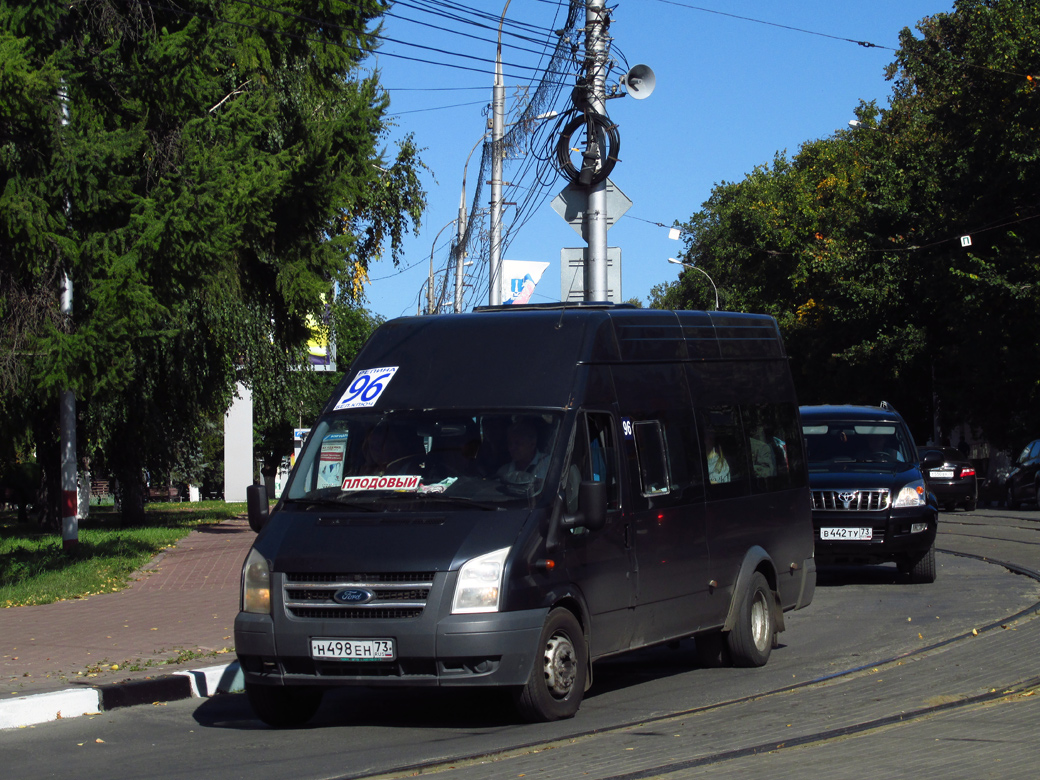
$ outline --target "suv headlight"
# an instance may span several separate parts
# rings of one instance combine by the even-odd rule
[[[270,570],[266,560],[254,547],[249,553],[243,566],[242,575],[242,589],[241,608],[243,612],[263,614],[271,614]]]
[[[467,613],[497,612],[499,608],[502,582],[505,561],[510,549],[508,547],[468,560],[459,571],[452,607],[452,614]]]
[[[907,508],[923,506],[927,503],[926,496],[926,488],[923,480],[916,480],[902,487],[897,495],[893,505],[896,508]]]

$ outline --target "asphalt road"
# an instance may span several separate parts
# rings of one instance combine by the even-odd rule
[[[787,629],[766,667],[754,669],[697,669],[691,643],[639,652],[596,666],[595,683],[576,719],[554,724],[518,724],[500,697],[488,694],[429,691],[344,690],[331,693],[308,729],[273,731],[256,720],[242,694],[141,706],[0,733],[0,773],[5,779],[65,777],[145,778],[299,778],[402,777],[436,771],[447,780],[490,777],[599,778],[685,777],[865,777],[963,777],[1036,778],[1040,755],[1035,734],[1040,725],[1040,695],[1031,695],[1040,681],[1040,623],[1032,614],[1040,600],[1040,584],[1029,573],[1040,572],[1040,511],[983,510],[940,514],[939,575],[934,585],[910,585],[899,580],[893,567],[824,570],[812,606],[787,616]]]

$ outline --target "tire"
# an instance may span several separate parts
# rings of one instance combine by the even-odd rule
[[[1005,503],[1008,509],[1016,510],[1020,507],[1020,503],[1015,494],[1013,486],[1009,484],[1006,489],[1006,498]]]
[[[726,665],[729,659],[726,644],[726,639],[721,631],[717,630],[695,635],[695,654],[697,665],[702,668],[718,668]]]
[[[555,608],[548,615],[542,630],[529,680],[516,696],[516,706],[521,717],[530,722],[554,721],[573,717],[579,709],[584,693],[587,676],[588,657],[584,633],[573,613],[563,608]]]
[[[977,499],[973,499],[965,502],[964,507],[965,511],[970,512],[974,512],[977,507]]]
[[[727,638],[727,644],[733,665],[739,667],[759,667],[765,665],[771,653],[775,633],[774,596],[762,572],[754,572],[746,591],[742,594],[736,623]]]
[[[265,723],[275,728],[292,728],[301,726],[311,719],[320,706],[324,692],[324,688],[305,686],[269,686],[246,682],[245,687],[247,696],[258,718]]]
[[[934,542],[923,555],[913,562],[909,570],[909,576],[912,582],[919,583],[933,583],[936,577],[935,548]]]

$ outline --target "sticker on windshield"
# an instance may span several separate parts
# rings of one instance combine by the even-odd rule
[[[334,408],[337,411],[345,409],[369,407],[374,406],[381,394],[397,371],[399,367],[388,367],[360,370]]]
[[[322,442],[319,459],[319,467],[316,487],[320,489],[334,487],[340,483],[342,472],[343,460],[347,442],[341,441],[329,441],[330,437]]]
[[[344,479],[341,490],[348,491],[392,490],[414,492],[418,490],[421,482],[421,476],[380,476],[358,477],[348,477]]]

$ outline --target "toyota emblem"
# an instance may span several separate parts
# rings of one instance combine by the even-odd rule
[[[839,501],[841,501],[845,509],[848,509],[853,501],[857,500],[859,493],[858,491],[846,491],[838,494],[837,497]]]

